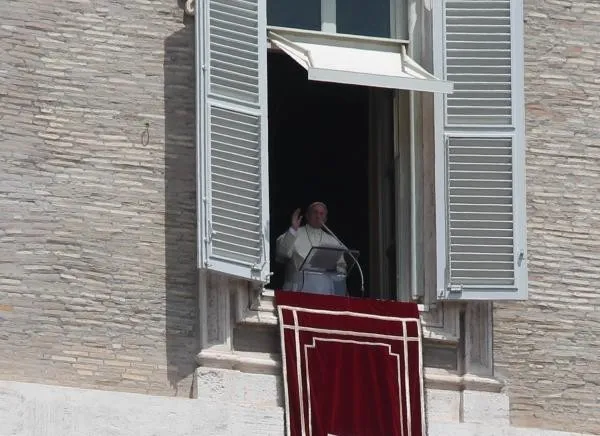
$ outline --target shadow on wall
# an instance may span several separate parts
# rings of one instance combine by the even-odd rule
[[[178,396],[191,395],[192,378],[196,366],[194,358],[199,349],[198,320],[198,281],[196,251],[197,236],[196,215],[196,162],[195,139],[195,115],[194,30],[193,19],[185,18],[185,27],[166,38],[164,44],[165,164],[165,214],[166,310],[166,347],[168,379]]]

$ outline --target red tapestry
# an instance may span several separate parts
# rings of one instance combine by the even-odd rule
[[[421,436],[425,434],[423,389],[421,328],[416,304],[341,297],[292,292],[276,291],[276,297],[281,333],[283,369],[286,403],[287,436]]]

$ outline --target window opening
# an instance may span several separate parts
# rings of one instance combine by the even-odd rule
[[[370,270],[371,258],[376,254],[371,239],[374,220],[373,207],[378,207],[373,198],[373,184],[386,178],[373,176],[373,166],[369,167],[369,158],[373,159],[372,148],[374,131],[370,114],[372,89],[368,87],[309,81],[305,70],[284,53],[270,52],[268,56],[269,110],[269,143],[271,267],[273,274],[270,286],[276,289],[283,284],[284,267],[275,260],[275,239],[289,228],[291,214],[298,206],[304,210],[312,201],[324,201],[329,207],[329,225],[348,247],[360,251],[360,260],[366,279],[365,292],[373,291],[369,283],[379,283],[388,277],[375,280],[370,276],[376,272]],[[357,271],[353,271],[348,278],[348,288],[356,296],[360,291],[360,279]],[[395,266],[395,259],[391,256],[387,261]],[[392,149],[390,134],[387,145]]]

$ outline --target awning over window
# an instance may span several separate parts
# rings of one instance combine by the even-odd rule
[[[388,88],[430,92],[452,93],[453,83],[437,79],[406,54],[407,42],[398,40],[326,33],[296,29],[269,27],[268,36],[271,43],[287,54],[307,70],[309,80],[341,83]]]

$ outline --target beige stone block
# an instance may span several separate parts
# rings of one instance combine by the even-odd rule
[[[462,397],[462,422],[469,423],[480,423],[488,425],[508,426],[510,424],[509,409],[509,396],[503,393],[482,392],[466,390],[461,393]]]
[[[460,412],[461,404],[459,391],[435,389],[425,389],[426,401],[426,406],[427,422],[460,422]]]

